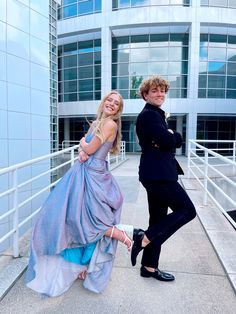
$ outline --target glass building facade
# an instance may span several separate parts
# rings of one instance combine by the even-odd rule
[[[101,4],[102,0],[62,0],[62,5],[59,9],[58,12],[58,19],[65,19],[78,16],[81,16],[89,14],[97,13],[101,12]]]
[[[57,110],[58,106],[58,92],[57,69],[57,60],[58,62],[57,53],[57,30],[56,26],[57,20],[57,4],[54,0],[50,0],[49,3],[49,51],[50,73],[50,128],[51,148],[51,152],[54,152],[58,150],[58,114]]]
[[[101,100],[101,40],[98,39],[71,43],[66,45],[62,45],[58,47],[58,69],[59,91],[59,101],[62,102],[80,101],[97,100]]]
[[[187,96],[188,59],[188,48],[189,38],[188,33],[179,34],[173,33],[168,33],[166,34],[151,34],[116,37],[112,37],[112,89],[118,90],[125,99],[138,97],[137,91],[142,80],[157,73],[169,81],[171,87],[169,97],[174,98],[186,98]]]
[[[86,19],[78,11],[78,6],[81,1],[64,1],[60,10],[64,10],[65,6],[75,5],[77,11],[72,22],[69,18],[59,18],[59,87],[60,141],[67,140],[78,141],[86,130],[86,117],[90,119],[95,116],[98,105],[102,96],[112,89],[118,90],[123,96],[125,105],[122,120],[122,132],[128,152],[140,152],[135,131],[135,124],[138,113],[142,110],[144,103],[138,94],[138,88],[143,79],[156,74],[160,75],[170,82],[170,88],[163,109],[171,114],[169,122],[170,126],[181,133],[184,139],[184,144],[181,150],[177,150],[177,154],[186,154],[188,139],[234,139],[236,135],[236,34],[235,11],[236,1],[231,0],[217,1],[203,1],[194,0],[188,1],[172,0],[164,1],[142,0],[118,0],[108,1],[102,0],[99,5],[99,10],[92,9],[86,13]],[[96,32],[96,42],[94,36]]]
[[[190,4],[190,0],[157,0],[159,1],[153,0],[112,0],[112,8],[113,10],[117,9],[128,8],[136,7],[149,6],[189,6]]]
[[[231,8],[236,8],[236,1],[234,0],[201,0],[201,6],[209,6],[214,7]]]
[[[0,0],[0,144],[1,148],[0,161],[0,169],[19,163],[49,154],[51,150],[57,149],[57,76],[56,22],[57,2],[52,0],[48,1],[41,1],[33,0],[29,1],[7,0]],[[18,187],[19,211],[19,223],[32,213],[31,205],[40,207],[42,194],[36,197],[26,204],[21,202],[32,195],[32,191],[36,192],[43,186],[47,186],[50,181],[50,174],[39,181]],[[44,171],[48,171],[50,164],[46,162],[24,168],[18,171],[18,184],[30,180],[32,176],[36,176]],[[0,199],[0,215],[4,215],[9,208],[14,208],[12,196],[6,195]],[[0,221],[0,238],[9,231],[14,220],[11,215]],[[8,184],[12,179],[6,174],[0,177],[0,193],[13,186]],[[29,220],[20,231],[20,236],[32,226]],[[0,247],[0,252],[8,247],[11,240],[6,240]]]
[[[236,36],[225,34],[200,34],[200,49],[199,53],[200,57],[199,69],[199,90],[198,94],[199,98],[231,98],[236,99]]]

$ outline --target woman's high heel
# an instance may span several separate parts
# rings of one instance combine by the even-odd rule
[[[126,245],[128,249],[128,251],[131,251],[132,245],[132,241],[126,233],[124,229],[123,231],[120,226],[122,225],[116,225],[114,226],[113,226],[111,231],[110,238],[114,238]],[[114,236],[115,229],[116,229],[120,231],[121,231],[124,236],[124,239],[122,239],[117,235]],[[124,226],[123,224],[122,226]]]

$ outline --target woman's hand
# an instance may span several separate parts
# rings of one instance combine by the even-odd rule
[[[78,159],[80,163],[83,163],[88,160],[89,156],[90,155],[86,154],[82,149],[79,153],[79,158]]]

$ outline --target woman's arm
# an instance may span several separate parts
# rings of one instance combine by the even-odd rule
[[[106,121],[105,122],[101,128],[101,134],[102,132],[104,142],[108,140],[109,141],[113,141],[115,138],[117,131],[117,123],[110,119]],[[89,143],[86,143],[84,136],[80,141],[80,145],[82,149],[86,154],[90,155],[96,152],[100,147],[103,144],[101,139],[96,135],[95,135]]]

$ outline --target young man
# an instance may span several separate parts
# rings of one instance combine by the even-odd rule
[[[155,76],[143,81],[140,87],[140,93],[142,97],[146,102],[145,107],[137,117],[136,130],[139,141],[142,151],[139,168],[139,179],[145,188],[147,192],[149,211],[149,226],[147,230],[135,229],[133,237],[134,242],[131,253],[131,261],[133,266],[135,265],[137,256],[142,249],[143,251],[140,273],[142,277],[152,277],[158,280],[167,281],[171,281],[175,279],[173,275],[163,272],[158,269],[158,265],[161,249],[161,245],[182,226],[192,220],[196,215],[195,208],[187,194],[178,182],[178,174],[183,174],[183,171],[175,158],[175,149],[181,147],[182,143],[182,138],[180,134],[168,128],[165,117],[165,113],[161,108],[165,100],[166,94],[169,88],[168,82],[159,76]],[[173,211],[168,214],[168,207]]]

